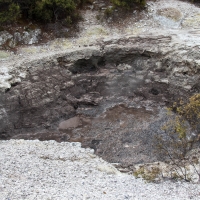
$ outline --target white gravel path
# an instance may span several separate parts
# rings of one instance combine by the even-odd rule
[[[200,185],[187,183],[176,183],[166,182],[159,184],[147,183],[130,175],[126,175],[122,174],[109,164],[93,154],[93,150],[89,149],[84,149],[80,147],[80,143],[58,143],[54,141],[47,141],[43,142],[39,141],[9,140],[11,141],[0,141],[0,200],[14,200],[29,199],[48,200],[52,199],[59,200],[63,199],[64,200],[72,199],[77,200],[82,199],[121,200],[125,199],[144,200],[171,199],[175,200],[184,199],[200,199]]]

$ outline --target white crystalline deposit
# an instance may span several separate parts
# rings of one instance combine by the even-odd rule
[[[42,200],[52,199],[59,200],[68,200],[72,199],[77,200],[89,199],[98,200],[96,199],[105,200],[119,200],[128,199],[132,200],[141,199],[155,200],[160,199],[174,200],[185,199],[200,199],[200,185],[187,183],[178,183],[166,182],[159,184],[147,183],[130,175],[124,175],[119,172],[110,164],[93,154],[93,150],[81,148],[80,143],[58,143],[54,141],[47,141],[43,142],[39,141],[9,140],[11,141],[0,141],[0,199],[3,200],[35,199]]]

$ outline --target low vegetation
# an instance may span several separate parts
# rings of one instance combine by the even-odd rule
[[[79,3],[80,3],[79,0],[0,0],[0,23],[9,23],[22,19],[34,20],[42,22],[54,22],[63,19],[67,21],[68,23],[72,23],[70,22],[77,17],[77,14],[76,9]]]
[[[196,182],[200,183],[200,118],[200,94],[196,94],[185,101],[181,100],[173,104],[173,105],[169,110],[169,119],[166,124],[162,127],[163,133],[155,136],[154,147],[155,145],[155,153],[161,158],[159,159],[165,162],[150,163],[148,164],[143,164],[136,166],[136,170],[134,172],[134,176],[137,178],[143,178],[148,182],[152,182],[159,181],[164,178],[178,180],[184,180],[188,182]]]
[[[133,175],[137,178],[142,178],[148,182],[155,182],[158,178],[161,172],[159,168],[154,166],[150,167],[149,166],[141,165],[138,169],[134,171]]]
[[[80,18],[80,14],[79,9],[83,7],[84,5],[89,3],[93,3],[93,0],[0,0],[0,25],[12,23],[17,21],[23,19],[45,23],[49,22],[53,22],[62,21],[63,24],[69,25],[73,23]],[[145,6],[145,0],[110,0],[108,3],[115,6],[127,8],[133,8],[137,5],[141,6]]]
[[[84,5],[88,4],[92,4],[95,0],[0,0],[0,25],[8,24],[22,20],[35,21],[43,23],[62,21],[62,23],[66,25],[70,25],[74,23],[81,18],[80,15],[80,9],[84,7]],[[110,15],[116,7],[128,10],[136,9],[140,8],[144,8],[146,4],[146,0],[104,0],[106,5],[109,5],[105,12],[106,15]],[[187,0],[194,3],[200,3],[200,0]]]
[[[146,4],[146,0],[111,0],[111,1],[115,6],[129,8],[127,9],[132,8],[138,5],[142,7],[144,7]]]
[[[186,181],[192,180],[192,175],[193,174],[197,175],[200,183],[200,169],[199,156],[200,134],[200,94],[195,94],[186,101],[181,100],[173,105],[169,110],[170,119],[169,120],[162,129],[163,129],[163,134],[157,135],[155,139],[156,152],[163,158],[167,158],[168,162],[172,167],[171,178],[182,179]],[[176,115],[173,114],[175,111]],[[193,173],[191,174],[191,170]]]

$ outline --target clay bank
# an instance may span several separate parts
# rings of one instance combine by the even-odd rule
[[[0,102],[0,139],[32,139],[64,141],[76,141],[81,142],[83,147],[92,147],[96,153],[108,161],[114,163],[119,163],[123,166],[131,168],[132,164],[157,161],[152,151],[152,145],[153,135],[161,131],[161,126],[167,118],[165,108],[181,97],[185,98],[196,92],[200,92],[200,58],[199,54],[200,42],[198,35],[198,30],[193,31],[179,30],[178,35],[175,29],[169,33],[164,31],[159,33],[152,32],[138,36],[128,36],[100,39],[95,42],[84,46],[75,45],[71,48],[54,52],[46,52],[27,56],[13,55],[6,59],[1,59],[0,84],[1,89]]]

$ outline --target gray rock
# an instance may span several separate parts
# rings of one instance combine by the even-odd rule
[[[80,125],[80,121],[79,117],[74,117],[67,120],[63,121],[59,124],[59,130],[63,130],[67,129],[74,128],[78,127]]]
[[[36,44],[38,43],[41,36],[41,29],[34,29],[36,30],[25,31],[21,33],[19,32],[15,32],[13,35],[5,31],[0,32],[0,45],[8,45],[8,46],[13,48],[19,44],[27,44],[31,45],[32,44]]]
[[[1,31],[0,34],[0,45],[3,45],[7,42],[13,38],[13,34],[12,36],[9,32],[5,31]]]
[[[14,45],[15,45],[19,44],[22,40],[22,37],[20,33],[19,32],[15,32],[14,34],[14,38],[13,41]]]
[[[24,31],[21,37],[21,42],[24,44],[34,44],[38,43],[39,40],[41,35],[41,29],[36,29],[34,30],[28,31]]]

